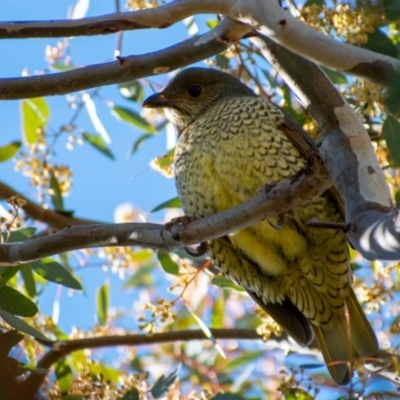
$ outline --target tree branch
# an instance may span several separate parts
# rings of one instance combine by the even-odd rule
[[[202,330],[183,330],[181,331],[157,333],[151,336],[140,334],[118,336],[98,337],[81,339],[66,341],[59,341],[48,343],[41,342],[45,345],[50,345],[52,349],[38,362],[37,367],[48,369],[55,363],[69,354],[75,351],[85,349],[90,349],[113,346],[138,346],[181,341],[185,342],[195,340],[210,340]],[[215,339],[240,340],[263,340],[254,329],[209,329]],[[20,391],[24,393],[33,394],[37,392],[45,379],[46,375],[32,372],[21,385]]]
[[[62,229],[69,225],[100,224],[103,222],[72,217],[62,214],[56,211],[50,209],[46,209],[39,205],[38,205],[19,193],[11,187],[0,181],[0,199],[6,200],[15,195],[17,195],[25,200],[26,204],[21,208],[25,212],[26,216],[34,220],[49,224],[51,226],[57,229]]]
[[[0,246],[0,266],[16,266],[39,258],[77,249],[98,247],[119,246],[139,246],[170,251],[189,245],[217,238],[248,227],[268,218],[287,212],[296,207],[307,204],[314,198],[320,195],[331,186],[331,182],[321,160],[315,156],[311,156],[308,165],[293,177],[279,184],[268,189],[268,193],[263,193],[240,205],[220,213],[191,222],[186,225],[175,226],[169,231],[165,230],[163,225],[146,223],[131,223],[119,224],[70,226],[59,232],[44,237],[34,238],[24,242],[4,244]]]
[[[160,51],[137,56],[119,57],[117,61],[94,65],[65,72],[39,76],[0,79],[0,99],[6,100],[38,97],[43,96],[64,94],[99,86],[114,84],[172,71],[176,69],[205,59],[223,51],[246,34],[251,28],[241,23],[225,18],[217,27],[205,34],[185,41]]]
[[[294,17],[280,6],[276,0],[245,0],[176,0],[172,2],[154,9],[141,10],[129,13],[114,14],[78,20],[22,22],[6,23],[0,24],[0,38],[52,37],[57,36],[69,36],[103,34],[112,33],[122,30],[126,30],[150,28],[163,28],[192,15],[206,13],[213,13],[222,14],[245,23],[289,49],[309,59],[333,69],[354,75],[387,86],[391,84],[392,80],[400,75],[400,61],[362,48],[349,45],[335,40],[320,32],[316,31]],[[174,57],[170,58],[167,63],[159,63],[154,67],[168,65],[170,70],[195,62],[211,55],[191,58],[183,60],[179,63],[171,63]],[[108,81],[70,90],[71,91],[107,84],[116,83],[129,79],[135,79],[153,74],[149,72],[139,76],[123,77],[117,81]],[[78,81],[80,73],[87,72],[79,70],[78,75],[70,75],[73,71],[58,74]],[[20,98],[24,97],[7,97],[7,92],[3,88],[0,92],[0,98]],[[0,81],[0,89],[3,82],[11,85],[16,78],[8,81],[4,80]],[[54,90],[42,95],[67,93],[63,91],[54,93]],[[85,68],[94,68],[93,72],[98,72],[98,65]],[[115,69],[107,71],[115,78]],[[159,53],[155,53],[150,58],[157,57]],[[141,58],[136,58],[137,62],[141,63]],[[33,78],[20,78],[26,81]],[[196,39],[193,43],[196,51]]]
[[[324,139],[320,150],[330,174],[345,203],[346,220],[350,225],[348,236],[352,244],[365,257],[371,259],[400,259],[400,220],[397,210],[393,211],[389,189],[376,157],[367,133],[361,121],[317,65],[284,48],[265,36],[252,39],[260,48],[264,55],[286,80],[303,104],[320,125]]]

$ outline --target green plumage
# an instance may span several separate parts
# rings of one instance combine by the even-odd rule
[[[304,207],[295,209],[291,215],[286,216],[283,226],[277,230],[278,219],[274,218],[223,238],[209,242],[209,254],[213,261],[227,277],[245,288],[258,304],[268,312],[299,343],[306,345],[316,336],[333,379],[341,385],[350,380],[352,362],[357,355],[374,356],[379,351],[376,338],[351,289],[351,274],[346,235],[338,230],[310,228],[306,224],[312,217],[324,221],[338,222],[342,220],[341,210],[331,194],[327,192]],[[300,127],[275,105],[259,98],[236,78],[218,71],[191,67],[178,74],[161,93],[152,96],[144,102],[144,106],[166,108],[168,118],[179,128],[179,138],[175,156],[175,172],[178,192],[185,214],[189,216],[202,217],[228,209],[254,197],[259,189],[273,181],[280,182],[292,176],[306,165],[306,157],[314,148],[311,141]]]

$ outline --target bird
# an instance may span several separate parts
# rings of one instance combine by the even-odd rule
[[[316,339],[331,377],[339,385],[348,384],[352,376],[354,361],[359,357],[367,358],[376,356],[379,350],[377,338],[352,288],[352,275],[347,238],[343,230],[317,228],[306,223],[313,218],[334,223],[343,222],[342,204],[336,188],[332,188],[313,200],[308,205],[295,208],[283,218],[278,217],[270,218],[245,229],[208,242],[208,253],[216,267],[228,278],[245,289],[252,299],[277,322],[287,334],[303,346],[308,346]],[[148,97],[143,103],[144,108],[164,109],[165,115],[177,127],[178,139],[175,150],[174,167],[177,191],[185,215],[191,218],[202,218],[234,207],[257,195],[259,190],[272,182],[279,183],[293,176],[306,166],[309,155],[318,150],[313,140],[293,118],[272,102],[258,97],[254,91],[233,75],[213,68],[190,67],[179,72],[163,90]]]

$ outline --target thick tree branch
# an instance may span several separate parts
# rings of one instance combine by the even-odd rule
[[[133,223],[119,224],[70,226],[60,232],[44,237],[34,238],[24,242],[0,245],[0,266],[14,266],[44,257],[76,249],[115,246],[139,246],[168,251],[220,237],[255,224],[265,219],[287,212],[296,207],[306,204],[325,191],[331,186],[331,182],[321,161],[317,156],[312,156],[307,167],[290,179],[270,188],[267,193],[263,193],[244,203],[229,210],[204,218],[190,222],[186,227],[182,225],[173,227],[170,231],[165,230],[163,225]]]
[[[0,99],[5,100],[28,98],[43,96],[64,94],[99,86],[114,84],[158,74],[165,73],[212,56],[223,51],[236,41],[245,35],[251,28],[241,23],[225,18],[216,28],[201,36],[184,41],[178,44],[157,52],[136,56],[120,57],[117,61],[89,66],[65,72],[39,76],[0,79]]]
[[[358,76],[380,84],[388,86],[394,78],[398,77],[400,73],[400,61],[374,52],[337,41],[311,28],[280,7],[279,2],[275,0],[201,0],[175,0],[168,4],[157,8],[137,11],[129,13],[113,14],[97,17],[78,20],[22,22],[0,24],[0,38],[48,37],[86,35],[113,33],[120,30],[127,30],[149,28],[163,28],[192,15],[206,13],[216,13],[225,15],[248,24],[252,27],[289,49],[309,59],[333,69]],[[173,67],[168,63],[155,66],[167,65],[173,69],[198,61],[208,56],[201,56],[193,61],[187,60],[177,66]],[[113,81],[92,85],[92,87],[117,82]],[[151,75],[147,73],[138,77]],[[50,92],[46,94],[61,94]],[[79,78],[74,75],[74,80]]]
[[[252,39],[261,49],[264,55],[285,79],[311,114],[317,121],[321,127],[324,139],[321,149],[328,170],[345,203],[346,215],[346,220],[350,225],[348,236],[353,245],[366,257],[372,259],[400,259],[400,223],[397,210],[393,212],[389,189],[377,160],[368,135],[361,121],[355,114],[344,98],[340,95],[319,67],[311,62],[284,48],[266,37],[261,36]]]

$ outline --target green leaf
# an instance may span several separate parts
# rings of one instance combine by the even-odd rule
[[[201,319],[201,318],[196,315],[191,309],[191,308],[187,306],[187,308],[190,313],[194,318],[200,327],[207,338],[210,339],[221,356],[221,357],[226,358],[225,354],[223,350],[217,342],[215,338],[210,330],[207,326]]]
[[[10,330],[5,332],[1,331],[0,332],[0,344],[1,342],[0,351],[0,357],[2,358],[7,356],[13,347],[19,343],[23,338],[23,335],[17,332],[19,331],[16,330]]]
[[[99,324],[103,326],[107,324],[107,317],[108,313],[110,296],[109,293],[109,286],[108,284],[104,284],[98,289],[97,296],[97,316],[99,323]]]
[[[102,376],[102,377],[106,382],[108,380],[115,383],[119,383],[120,381],[121,374],[120,370],[119,370],[112,368],[100,363],[94,363],[90,365],[90,371],[92,375],[97,376]]]
[[[100,152],[115,161],[115,157],[105,142],[103,138],[99,135],[91,134],[87,132],[83,132],[82,135],[85,140],[92,146],[97,150],[100,151]]]
[[[137,102],[142,102],[144,97],[144,89],[140,82],[137,80],[132,80],[134,81],[125,82],[118,85],[120,94],[127,99]]]
[[[156,381],[153,386],[150,390],[150,392],[155,399],[159,399],[165,397],[166,397],[170,388],[174,383],[178,376],[181,366],[180,364],[177,369],[167,376],[161,375]]]
[[[224,372],[230,372],[236,369],[241,366],[247,365],[252,362],[254,362],[266,353],[265,352],[264,350],[259,350],[257,351],[250,351],[229,361],[224,367]]]
[[[400,113],[400,76],[396,77],[390,81],[390,83],[388,87],[388,93],[386,98],[384,101],[385,105],[387,106],[391,113],[395,115],[399,113]]]
[[[62,211],[64,208],[64,206],[62,194],[58,181],[54,174],[52,172],[50,179],[51,198],[53,205],[56,210]]]
[[[21,146],[22,143],[19,141],[14,141],[4,146],[0,147],[0,162],[2,162],[6,161],[14,156],[18,151]]]
[[[174,275],[178,275],[179,273],[179,268],[178,264],[174,261],[172,259],[168,253],[161,251],[157,251],[157,257],[164,271],[170,274]]]
[[[25,289],[28,294],[31,298],[33,298],[37,296],[36,283],[33,275],[31,266],[29,264],[25,264],[20,267],[20,270],[22,278],[24,282]]]
[[[22,228],[11,232],[7,243],[23,242],[32,237],[35,232],[36,232],[36,228],[30,227],[28,228]]]
[[[55,62],[49,66],[49,69],[55,71],[60,72],[64,72],[72,70],[76,68],[75,66],[70,64],[66,64]]]
[[[6,285],[8,281],[16,275],[16,274],[20,269],[20,267],[0,267],[0,285],[4,286],[5,285]]]
[[[36,143],[38,139],[38,129],[43,129],[46,127],[50,114],[50,112],[46,100],[43,98],[34,98],[32,99],[25,99],[21,101],[22,129],[25,140],[30,144]]]
[[[70,288],[78,290],[82,290],[82,287],[78,280],[65,268],[60,264],[52,259],[48,257],[31,262],[32,269],[39,275],[45,279]]]
[[[223,288],[228,288],[233,289],[240,292],[244,292],[245,290],[241,287],[235,284],[234,283],[223,276],[221,275],[217,275],[219,276],[214,276],[211,282],[213,284],[216,286]]]
[[[125,393],[122,398],[121,400],[140,400],[139,392],[138,389],[134,388],[132,389],[130,389],[129,392]]]
[[[225,56],[222,54],[217,54],[215,57],[217,66],[221,69],[224,70],[229,70],[230,66],[230,59]]]
[[[35,315],[38,311],[36,304],[31,300],[16,290],[8,286],[0,286],[0,308],[3,310],[16,315],[27,317],[31,317]]]
[[[210,29],[214,29],[218,24],[218,20],[214,19],[208,19],[206,22],[208,28]]]
[[[214,301],[213,306],[211,318],[211,327],[214,328],[223,328],[224,326],[225,307],[224,300],[223,296],[218,296],[218,298]]]
[[[145,134],[141,136],[140,136],[134,143],[130,152],[129,156],[131,156],[135,154],[137,150],[141,147],[144,142],[151,138],[154,138],[154,134]]]
[[[177,197],[175,197],[162,203],[157,206],[150,211],[151,213],[167,208],[181,208],[181,204],[179,198]]]
[[[362,47],[381,54],[396,58],[398,55],[398,50],[394,43],[392,42],[388,36],[379,29],[375,29],[373,33],[368,33],[368,42],[360,47]]]
[[[118,106],[112,105],[112,114],[118,119],[128,123],[138,128],[143,130],[148,133],[156,133],[156,129],[137,113],[130,109]]]
[[[211,398],[211,400],[245,400],[245,398],[237,394],[231,393],[218,393],[218,394]]]
[[[50,341],[48,338],[25,322],[14,315],[4,310],[0,310],[0,317],[7,323],[11,326],[19,331],[23,332],[38,339],[45,341]]]
[[[340,72],[332,70],[328,68],[321,66],[321,68],[331,81],[335,84],[347,84],[348,82],[346,75]]]
[[[54,369],[56,376],[57,382],[59,386],[61,393],[66,393],[71,389],[73,377],[72,372],[72,370],[66,358],[65,357],[57,361],[54,365]]]
[[[392,22],[390,21],[396,22],[399,18],[400,20],[400,2],[397,0],[381,0],[382,2],[382,8],[383,12],[386,17],[387,21]]]
[[[314,4],[321,6],[325,5],[325,0],[308,0],[304,3],[303,8],[311,5]]]
[[[143,286],[147,287],[151,285],[153,283],[153,279],[151,275],[152,271],[154,270],[155,264],[153,263],[151,264],[145,265],[141,265],[135,272],[126,282],[124,285],[124,288],[130,288],[128,287],[136,288],[143,287]]]
[[[389,151],[391,157],[396,166],[400,166],[400,123],[395,119],[390,116],[388,116],[385,121],[382,128],[382,136],[386,141]]]

